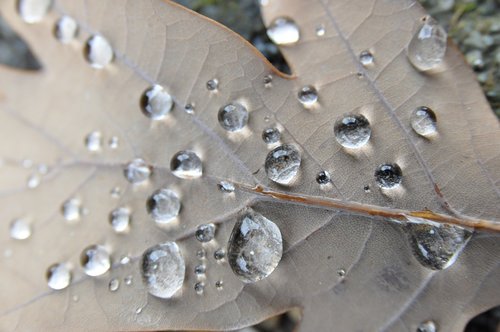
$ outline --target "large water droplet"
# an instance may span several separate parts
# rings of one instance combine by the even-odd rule
[[[73,198],[64,202],[61,209],[62,214],[65,220],[70,222],[79,220],[81,218],[82,210],[82,204],[80,200],[75,198]]]
[[[301,104],[305,107],[310,107],[314,105],[317,102],[318,98],[318,94],[316,89],[312,86],[309,85],[307,86],[302,87],[298,93],[298,98]]]
[[[124,175],[127,180],[131,183],[137,184],[146,181],[150,177],[151,173],[151,168],[143,159],[137,158],[127,164],[124,170]]]
[[[262,137],[263,141],[267,144],[273,144],[279,141],[281,137],[281,134],[278,128],[274,127],[270,127],[263,130]]]
[[[202,161],[194,151],[183,150],[176,153],[172,158],[170,164],[170,168],[172,172],[176,177],[186,179],[198,178],[198,177],[202,176]]]
[[[12,221],[10,225],[9,232],[12,239],[20,240],[24,240],[29,238],[30,237],[32,233],[31,226],[29,220],[28,220],[24,218],[20,218]]]
[[[265,170],[269,179],[280,184],[284,184],[285,185],[291,183],[296,176],[299,170],[301,162],[301,154],[293,145],[285,144],[274,149],[270,152],[268,154],[265,161]]]
[[[219,110],[218,115],[218,119],[219,123],[224,129],[228,131],[233,132],[243,129],[246,125],[248,121],[249,115],[247,110],[244,106],[237,102],[233,102],[224,106]]]
[[[334,129],[334,134],[336,139],[343,147],[350,148],[359,148],[365,145],[369,141],[371,134],[371,128],[369,122],[363,115],[359,114],[347,114],[342,117],[335,122]]]
[[[436,324],[432,321],[428,321],[421,323],[417,328],[416,332],[437,332],[437,328]]]
[[[435,270],[442,270],[447,268],[455,262],[471,235],[469,231],[457,226],[445,225],[436,226],[423,223],[408,223],[406,227],[409,235],[409,240],[415,256],[423,266]],[[410,222],[415,221],[409,218]]]
[[[239,218],[234,227],[228,243],[228,261],[234,273],[243,281],[249,283],[258,281],[267,277],[274,271],[281,259],[283,250],[283,246],[281,233],[277,225],[262,215],[249,209]]]
[[[373,64],[374,60],[372,53],[366,50],[362,52],[361,52],[359,57],[360,61],[363,66],[368,66]]]
[[[157,297],[164,298],[171,298],[183,285],[185,274],[185,262],[178,246],[175,242],[167,242],[149,248],[143,253],[141,265],[141,269],[143,280],[147,288],[149,293]]]
[[[300,38],[300,32],[298,27],[294,20],[290,18],[286,17],[279,17],[272,21],[270,25],[267,29],[267,35],[275,44],[280,45],[288,45],[295,44]]]
[[[92,152],[96,152],[102,149],[102,135],[99,131],[94,131],[90,133],[85,137],[85,145],[88,151]]]
[[[51,7],[52,5],[52,0],[18,0],[18,11],[23,20],[28,23],[36,23],[41,21],[45,16]]]
[[[109,252],[103,246],[97,245],[91,245],[83,250],[80,257],[81,263],[85,273],[90,276],[99,276],[107,272],[111,265]]]
[[[114,210],[110,213],[109,220],[112,227],[115,232],[119,233],[123,233],[129,231],[130,217],[131,212],[129,208],[123,207],[121,207]]]
[[[435,133],[437,129],[436,122],[437,121],[435,113],[429,108],[425,106],[422,106],[415,109],[412,114],[410,122],[413,129],[416,133],[420,135],[425,136],[431,135]]]
[[[145,91],[141,98],[140,104],[144,114],[150,118],[154,120],[158,120],[164,118],[171,110],[174,104],[173,100],[171,96],[162,86],[158,85],[154,85]]]
[[[108,40],[103,37],[99,35],[94,35],[87,40],[85,50],[85,56],[87,60],[91,66],[97,69],[101,69],[110,64],[113,59],[114,55],[113,50]]]
[[[167,223],[171,221],[177,217],[181,208],[181,203],[179,198],[176,193],[171,190],[163,188],[156,191],[151,195],[147,201],[147,210],[150,215],[156,223],[161,224]]]
[[[399,186],[402,180],[402,171],[398,164],[383,164],[378,167],[375,172],[375,179],[380,188],[389,189]]]
[[[407,54],[410,61],[416,68],[422,71],[433,69],[441,63],[445,55],[447,44],[447,34],[443,27],[440,26],[434,19],[427,15],[423,24],[416,33],[408,45]]]
[[[71,269],[67,264],[63,263],[52,264],[47,270],[46,273],[47,282],[49,287],[55,290],[60,290],[66,288],[70,284],[72,277]]]
[[[69,43],[74,40],[78,32],[78,25],[76,21],[72,18],[68,16],[62,16],[57,22],[55,28],[54,33],[56,37],[61,43],[65,44]]]
[[[211,223],[209,224],[205,224],[199,225],[195,233],[196,239],[201,242],[208,242],[212,240],[214,238],[215,234],[215,225]]]

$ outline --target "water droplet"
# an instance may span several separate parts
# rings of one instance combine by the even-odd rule
[[[218,280],[217,282],[216,280],[215,286],[217,290],[222,290],[223,288],[223,282],[222,280]]]
[[[416,332],[437,332],[437,328],[436,324],[432,321],[428,321],[421,323],[417,328]]]
[[[156,223],[163,224],[167,223],[171,221],[177,217],[181,208],[181,203],[179,198],[176,193],[171,190],[163,188],[156,191],[151,195],[147,201],[147,210],[150,215]]]
[[[218,120],[220,125],[226,130],[232,132],[238,131],[244,128],[248,121],[249,115],[247,109],[242,105],[236,102],[234,102],[224,106],[219,110],[218,115]]]
[[[211,223],[209,224],[205,224],[199,225],[195,233],[196,239],[201,242],[208,242],[212,240],[214,238],[215,234],[215,225]]]
[[[300,33],[299,28],[295,22],[290,18],[284,17],[280,17],[272,21],[270,25],[267,29],[267,35],[275,44],[280,45],[289,45],[297,43],[300,38]]]
[[[270,152],[268,154],[265,161],[265,169],[269,179],[277,183],[285,185],[290,184],[297,174],[299,170],[301,162],[301,154],[293,145],[285,144],[274,149]]]
[[[256,282],[267,277],[274,271],[281,259],[283,250],[283,245],[281,233],[277,225],[273,222],[262,215],[249,209],[239,218],[234,227],[228,243],[228,256],[229,264],[234,273],[243,281],[249,283]]]
[[[345,269],[339,269],[337,270],[337,274],[340,278],[344,278],[346,274],[346,273]]]
[[[220,181],[218,185],[219,190],[225,193],[231,193],[235,191],[235,187],[233,183],[226,181]]]
[[[435,113],[429,108],[425,106],[422,106],[415,109],[412,114],[410,122],[413,129],[416,133],[420,135],[425,136],[431,135],[435,133],[437,129],[436,122],[437,121]]]
[[[29,189],[33,189],[39,186],[39,185],[41,181],[40,176],[36,174],[33,174],[29,176],[27,182],[27,186]]]
[[[359,114],[348,114],[339,119],[335,122],[334,129],[334,134],[336,139],[343,147],[350,148],[359,148],[363,146],[367,143],[370,138],[371,134],[371,128],[369,122],[363,115]]]
[[[111,225],[113,229],[116,233],[123,233],[129,231],[130,217],[131,212],[129,208],[123,207],[121,207],[114,210],[110,213],[109,220]]]
[[[471,235],[470,232],[457,226],[445,225],[436,226],[422,223],[411,223],[413,220],[409,217],[409,222],[406,226],[409,236],[409,240],[415,256],[424,267],[435,270],[442,270],[447,268],[455,262]]]
[[[447,34],[443,27],[440,26],[434,19],[427,15],[423,24],[416,33],[408,45],[407,54],[410,61],[418,70],[424,71],[432,69],[438,66],[443,60],[445,55],[447,44]]]
[[[120,197],[121,195],[121,191],[120,187],[115,187],[111,189],[110,193],[111,197],[116,199]]]
[[[370,193],[371,191],[371,189],[369,185],[365,185],[363,189],[365,193]]]
[[[196,252],[196,256],[200,259],[205,259],[206,255],[206,251],[203,249],[201,249]]]
[[[68,16],[63,16],[57,21],[54,32],[56,38],[63,44],[67,44],[74,40],[78,32],[78,25],[76,21],[72,18]]]
[[[96,152],[102,149],[102,137],[101,133],[97,131],[94,131],[90,133],[85,137],[85,145],[87,149],[91,152]]]
[[[117,149],[119,146],[119,138],[117,136],[113,136],[109,139],[108,144],[109,148],[112,149]]]
[[[316,179],[317,183],[321,185],[324,185],[330,183],[331,179],[330,174],[326,171],[321,171],[317,174]]]
[[[375,179],[377,183],[380,188],[389,189],[399,186],[402,181],[402,171],[398,164],[383,164],[378,167],[375,172]]]
[[[373,64],[374,63],[374,59],[373,55],[370,51],[366,50],[361,52],[359,57],[360,61],[363,66],[368,66]]]
[[[205,274],[206,268],[206,266],[202,264],[198,265],[196,265],[194,271],[195,274],[197,275],[201,275]]]
[[[324,36],[326,32],[326,30],[323,24],[317,26],[315,31],[317,36],[320,37]]]
[[[52,0],[18,0],[18,11],[22,19],[27,23],[35,23],[39,22],[43,19],[50,9],[52,5]]]
[[[184,109],[186,113],[190,114],[194,114],[194,110],[195,110],[194,104],[191,104],[189,103],[185,105]]]
[[[218,88],[219,83],[217,79],[212,79],[206,82],[206,88],[210,91],[216,91]]]
[[[152,172],[152,168],[148,165],[146,163],[143,159],[137,158],[127,164],[124,170],[124,175],[127,180],[131,183],[135,184],[140,183],[146,181],[150,177]]]
[[[92,67],[97,69],[101,69],[110,64],[114,57],[113,50],[108,40],[103,37],[99,35],[94,35],[89,38],[86,43],[85,50],[85,55],[86,59]]]
[[[118,290],[120,285],[120,281],[116,278],[112,278],[109,283],[108,287],[111,292],[114,292]]]
[[[81,218],[82,212],[82,204],[80,200],[75,198],[71,198],[63,203],[61,210],[63,216],[65,220],[70,222],[79,220]]]
[[[120,260],[120,264],[125,265],[129,263],[130,263],[131,260],[130,257],[126,256],[123,256]]]
[[[111,266],[110,257],[108,252],[103,246],[97,245],[91,245],[83,250],[81,254],[80,260],[85,273],[90,276],[99,276],[107,272]]]
[[[214,259],[218,261],[223,260],[225,258],[226,254],[224,249],[220,248],[214,252]]]
[[[170,168],[172,172],[176,177],[184,179],[191,179],[201,177],[203,169],[202,166],[202,162],[198,155],[192,151],[184,150],[176,153],[172,158],[170,164]]]
[[[264,86],[267,88],[271,87],[273,78],[272,75],[266,75],[263,80],[264,82]]]
[[[133,276],[129,275],[130,276],[126,276],[124,279],[124,283],[128,286],[132,285],[133,281]]]
[[[199,283],[195,283],[194,288],[194,289],[196,293],[196,294],[201,295],[202,295],[204,291],[205,285],[203,282],[197,282]]]
[[[265,143],[267,144],[271,144],[275,143],[279,141],[281,137],[281,134],[278,128],[274,127],[270,127],[263,130],[262,134],[262,138]]]
[[[23,240],[27,239],[31,236],[32,232],[30,223],[27,219],[21,218],[12,221],[10,225],[9,232],[11,238],[14,239],[19,240]]]
[[[185,276],[185,262],[178,246],[175,242],[164,242],[166,243],[156,245],[147,249],[143,254],[141,264],[143,280],[147,288],[149,293],[157,297],[164,298],[170,298],[182,287]]]
[[[140,104],[144,114],[151,119],[156,120],[163,119],[172,109],[174,104],[173,100],[171,96],[162,86],[158,85],[154,85],[148,89],[144,92],[141,98]]]
[[[135,312],[137,314],[141,314],[143,310],[143,307],[140,307],[136,309]]]
[[[56,290],[60,290],[66,288],[70,283],[72,279],[72,275],[71,270],[68,264],[62,263],[57,263],[52,265],[47,269],[46,273],[47,283],[49,288]]]
[[[318,99],[318,95],[317,91],[314,87],[309,85],[310,86],[305,86],[301,88],[297,95],[299,100],[303,106],[307,108],[312,106],[316,103]]]

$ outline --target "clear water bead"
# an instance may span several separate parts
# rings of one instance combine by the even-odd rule
[[[369,121],[361,114],[347,114],[342,117],[335,122],[334,127],[334,134],[337,141],[341,145],[346,148],[359,148],[365,145],[369,141],[371,134],[371,129]]]
[[[410,122],[413,129],[417,134],[424,136],[428,136],[434,134],[437,130],[437,124],[436,126],[437,119],[435,113],[428,107],[424,106],[420,106],[414,110],[411,116]]]
[[[102,149],[102,135],[101,133],[97,131],[93,131],[88,134],[85,138],[85,145],[88,151],[92,152],[96,152]]]
[[[316,182],[321,185],[324,185],[330,183],[331,179],[330,174],[326,171],[321,171],[317,174],[316,178]]]
[[[267,89],[268,88],[272,86],[273,76],[271,75],[265,75],[263,81],[264,81],[264,85]]]
[[[180,211],[181,207],[181,203],[179,197],[173,190],[163,188],[156,191],[151,195],[147,201],[147,210],[150,215],[156,223],[161,224],[165,224],[170,222],[177,217]]]
[[[305,107],[311,107],[317,102],[318,98],[318,94],[316,89],[312,86],[309,85],[307,86],[302,87],[298,93],[298,98],[301,104]]]
[[[92,67],[97,69],[101,69],[105,67],[110,64],[113,59],[114,55],[113,50],[109,41],[102,36],[98,35],[94,35],[89,38],[86,43],[85,50],[85,57]]]
[[[300,38],[300,33],[299,28],[295,22],[295,21],[290,18],[286,17],[279,17],[272,21],[266,32],[268,36],[275,44],[280,45],[290,45],[294,44],[298,42]]]
[[[149,293],[160,298],[171,298],[183,285],[185,277],[185,262],[178,246],[175,242],[167,242],[148,248],[143,254],[141,264],[141,270],[143,281],[147,288]]]
[[[233,183],[226,181],[220,181],[218,185],[219,190],[225,193],[231,193],[235,191],[235,187]]]
[[[198,264],[200,265],[196,265],[194,269],[194,273],[197,275],[201,275],[205,274],[206,270],[206,266],[202,264]]]
[[[39,186],[41,181],[41,179],[39,175],[37,174],[33,174],[29,176],[27,182],[27,186],[29,189],[33,189]]]
[[[361,52],[359,57],[360,61],[363,66],[368,66],[373,64],[374,62],[374,58],[372,53],[366,50]]]
[[[78,32],[78,25],[76,21],[72,18],[68,16],[63,16],[57,21],[54,32],[56,38],[63,44],[67,44],[74,40]]]
[[[115,278],[112,278],[109,283],[108,286],[109,290],[112,292],[114,292],[118,290],[120,285],[120,283],[119,279]]]
[[[277,183],[285,185],[290,184],[296,176],[299,170],[301,162],[301,156],[299,151],[292,145],[284,144],[270,151],[267,156],[265,162],[265,167],[266,173],[269,179]]]
[[[204,291],[205,285],[203,282],[197,282],[199,283],[195,283],[194,288],[194,289],[196,293],[196,294],[201,295],[202,295]]]
[[[221,248],[218,248],[214,253],[214,259],[218,261],[223,260],[225,258],[226,254],[225,250]]]
[[[127,164],[124,169],[124,175],[128,182],[135,184],[137,184],[148,180],[152,173],[152,169],[144,160],[140,158],[136,158]]]
[[[239,103],[234,102],[224,106],[219,110],[218,115],[218,121],[221,126],[226,130],[232,132],[238,131],[244,128],[247,124],[249,116],[247,109]]]
[[[154,120],[159,120],[164,118],[173,108],[174,102],[171,96],[162,86],[158,85],[154,85],[145,91],[141,97],[140,104],[144,114],[148,117]]]
[[[217,79],[210,79],[206,84],[206,88],[210,91],[216,91],[218,88],[219,83]]]
[[[80,257],[81,264],[83,268],[85,273],[90,276],[99,276],[107,272],[111,268],[110,256],[107,250],[103,246],[97,245],[91,245],[83,250]]]
[[[443,61],[447,46],[447,34],[443,27],[438,24],[431,16],[425,16],[423,25],[422,25],[411,40],[407,49],[407,55],[411,63],[419,70],[424,71],[432,69],[438,66]]]
[[[52,265],[47,269],[46,274],[47,283],[49,288],[56,290],[61,290],[68,287],[71,282],[72,278],[72,273],[70,268],[68,264],[62,263],[57,263]]]
[[[172,172],[176,177],[184,179],[191,179],[201,177],[203,172],[202,162],[198,155],[192,151],[184,150],[176,153],[172,158],[170,164],[170,168]]]
[[[23,218],[19,218],[14,220],[10,223],[9,232],[11,238],[17,240],[23,240],[27,239],[31,236],[32,232],[31,225],[29,221],[27,219]]]
[[[128,231],[129,229],[130,222],[131,216],[131,212],[129,208],[123,207],[121,207],[114,210],[110,213],[109,220],[111,225],[113,229],[116,233],[123,233]]]
[[[418,325],[416,332],[437,332],[437,328],[436,324],[432,321],[426,321]]]
[[[281,133],[278,128],[274,127],[270,127],[263,130],[262,134],[262,138],[265,143],[268,144],[273,144],[279,141],[281,137]]]
[[[316,34],[316,36],[321,37],[325,35],[326,31],[325,27],[322,23],[321,25],[318,25],[315,30]]]
[[[133,281],[133,276],[131,275],[127,276],[124,279],[124,283],[128,286],[132,285]]]
[[[79,220],[81,218],[82,212],[82,204],[80,200],[75,198],[71,198],[63,203],[61,210],[63,216],[65,220],[70,222]]]
[[[215,225],[211,223],[209,224],[203,224],[198,226],[196,231],[195,234],[196,239],[201,242],[208,242],[212,240],[214,238],[215,234]]]
[[[277,225],[273,222],[255,211],[248,209],[237,221],[230,236],[227,249],[229,264],[232,270],[243,282],[250,283],[256,282],[267,277],[274,271],[281,259],[283,251],[283,243],[281,233]]]
[[[21,17],[25,22],[30,23],[35,23],[39,22],[43,19],[50,9],[52,5],[53,0],[18,0],[18,11]]]
[[[223,281],[221,280],[217,280],[219,281],[216,281],[215,285],[216,289],[220,291],[221,290],[223,289]]]
[[[402,171],[398,164],[383,164],[378,167],[375,172],[375,179],[379,187],[385,189],[390,189],[399,186],[402,181]]]

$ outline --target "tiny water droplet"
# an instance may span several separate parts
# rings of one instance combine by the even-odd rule
[[[156,191],[151,195],[147,201],[147,210],[150,215],[156,223],[161,224],[167,223],[171,221],[177,217],[181,208],[181,203],[179,198],[176,193],[169,189],[162,188]]]
[[[281,137],[281,134],[278,128],[274,127],[271,127],[264,129],[262,133],[262,137],[263,141],[267,144],[273,144],[279,141]]]
[[[111,292],[114,292],[118,290],[120,285],[120,283],[119,279],[115,278],[112,278],[109,283],[108,287]]]
[[[70,267],[64,263],[57,263],[52,265],[47,269],[46,274],[47,283],[49,288],[56,290],[61,290],[68,287],[72,279],[72,275]]]
[[[96,152],[102,149],[102,135],[99,131],[94,131],[90,133],[85,137],[85,145],[88,151],[92,152]]]
[[[220,248],[214,252],[214,259],[218,261],[223,260],[225,258],[226,254],[224,249]]]
[[[206,255],[206,251],[203,249],[201,249],[196,252],[196,256],[200,259],[205,259]]]
[[[217,79],[210,79],[206,84],[206,88],[210,91],[216,91],[218,88],[219,83]]]
[[[146,181],[150,177],[152,172],[152,168],[148,165],[146,163],[142,158],[136,158],[127,164],[124,169],[124,175],[127,180],[131,183],[136,184]]]
[[[277,183],[285,185],[290,184],[296,176],[299,170],[301,162],[301,156],[299,151],[292,145],[284,144],[270,151],[267,156],[265,162],[265,169],[269,179]]]
[[[22,19],[27,23],[36,23],[42,21],[50,9],[52,5],[52,0],[18,0],[18,11]]]
[[[249,114],[247,110],[244,106],[236,102],[234,102],[221,107],[218,113],[218,120],[220,125],[226,130],[232,132],[238,131],[242,129],[247,125]]]
[[[298,93],[298,98],[302,105],[307,108],[312,106],[317,102],[318,98],[318,94],[316,89],[312,86],[309,85],[307,86],[302,87]]]
[[[73,295],[72,299],[74,303],[75,302],[78,302],[79,300],[79,296],[77,295]]]
[[[136,309],[135,312],[135,313],[139,315],[140,314],[142,313],[143,309],[143,307],[140,307]]]
[[[130,276],[126,276],[124,279],[124,283],[128,286],[132,285],[133,281],[133,276],[129,275]]]
[[[202,162],[198,155],[192,151],[184,150],[176,153],[172,158],[170,164],[170,168],[172,172],[176,177],[184,179],[189,179],[198,178],[202,176],[203,171]]]
[[[403,177],[402,171],[398,164],[383,164],[378,167],[375,172],[375,179],[377,183],[380,188],[389,189],[399,186],[402,181],[402,175]]]
[[[130,263],[131,259],[127,256],[125,256],[120,259],[120,264],[125,265],[129,263]]]
[[[119,146],[119,138],[117,136],[113,136],[109,139],[108,144],[109,148],[112,149],[117,149]]]
[[[337,271],[337,275],[341,278],[345,277],[346,273],[345,269],[338,269]]]
[[[108,40],[102,36],[98,35],[94,35],[89,38],[86,43],[85,50],[85,57],[92,67],[97,69],[101,69],[105,67],[110,64],[113,59],[114,55],[113,50]]]
[[[166,242],[161,244],[156,245],[149,248],[143,253],[141,265],[142,278],[147,288],[149,293],[157,297],[164,298],[171,298],[178,290],[182,288],[185,276],[185,262],[178,246],[175,242]]]
[[[110,213],[109,220],[111,225],[113,229],[116,233],[123,233],[128,231],[131,217],[130,216],[131,212],[129,208],[123,207],[121,207],[114,210]]]
[[[326,32],[326,30],[323,24],[321,24],[317,26],[315,31],[317,36],[320,37],[324,36]]]
[[[420,106],[413,111],[410,122],[413,129],[416,133],[420,135],[425,136],[431,135],[435,133],[437,129],[436,122],[437,121],[435,113],[428,107],[424,106]]]
[[[235,191],[235,187],[233,183],[226,181],[220,181],[218,185],[219,190],[225,193],[231,193]]]
[[[81,218],[82,212],[82,204],[80,200],[75,198],[71,198],[63,203],[61,210],[63,216],[65,220],[70,222],[79,220]]]
[[[421,323],[417,328],[416,332],[437,332],[437,328],[436,324],[432,321],[428,321]]]
[[[371,189],[369,185],[365,185],[363,189],[365,193],[370,193],[371,191]]]
[[[300,38],[300,33],[299,28],[295,22],[295,21],[290,18],[286,17],[279,17],[272,21],[267,30],[267,35],[275,44],[280,45],[290,45],[294,44],[298,42]]]
[[[194,289],[196,293],[196,294],[201,295],[202,295],[204,291],[205,285],[203,282],[197,282],[199,283],[195,283],[194,288]]]
[[[316,178],[316,182],[321,185],[324,185],[330,183],[331,179],[331,178],[328,172],[326,171],[321,171],[317,174]]]
[[[199,225],[195,233],[195,236],[198,241],[203,242],[208,242],[212,240],[214,238],[215,234],[215,225],[211,223],[209,224],[205,224]]]
[[[272,86],[272,82],[273,78],[272,75],[266,75],[263,80],[264,81],[264,85],[267,89],[268,88]]]
[[[335,122],[334,129],[334,134],[336,139],[338,143],[347,148],[359,148],[365,145],[369,141],[371,134],[371,128],[369,122],[363,115],[359,114],[347,114],[342,117]]]
[[[374,62],[374,57],[372,53],[370,51],[366,50],[364,51],[362,51],[359,56],[360,61],[363,66],[368,66],[373,64]]]
[[[23,218],[17,218],[19,219],[14,219],[10,224],[9,233],[11,238],[17,240],[23,240],[27,239],[31,236],[32,232],[31,225],[29,221],[27,219]]]
[[[194,114],[195,107],[194,104],[189,103],[185,105],[184,109],[186,113],[190,114]]]
[[[81,264],[83,268],[85,273],[90,276],[99,276],[107,272],[111,265],[109,252],[103,246],[97,245],[91,245],[83,250],[80,257]]]
[[[171,96],[162,86],[158,85],[154,85],[147,89],[143,94],[140,101],[140,104],[144,114],[153,120],[159,120],[164,118],[172,109],[174,104],[173,100]]]
[[[196,265],[194,269],[194,273],[197,275],[201,275],[205,274],[206,268],[206,266],[202,264],[198,265]]]
[[[281,259],[283,251],[283,245],[281,233],[277,225],[273,222],[260,214],[248,209],[239,218],[234,227],[228,242],[228,258],[229,264],[232,270],[243,282],[250,283],[256,282],[267,277],[274,271]]]
[[[111,197],[116,199],[120,197],[121,195],[121,191],[120,187],[115,187],[111,189],[110,193]]]
[[[76,21],[72,18],[68,16],[63,16],[57,21],[54,32],[56,38],[63,44],[67,44],[74,40],[78,32],[78,25]]]
[[[41,181],[41,179],[39,175],[37,174],[33,174],[29,176],[27,182],[27,186],[29,189],[33,189],[39,186]]]
[[[427,16],[423,24],[416,33],[409,43],[407,50],[407,55],[411,63],[420,71],[424,71],[432,69],[438,66],[443,60],[445,55],[447,44],[447,34],[443,27],[438,24],[432,17]]]
[[[220,291],[221,290],[223,289],[223,281],[221,280],[217,280],[219,281],[216,281],[215,285],[216,289]]]

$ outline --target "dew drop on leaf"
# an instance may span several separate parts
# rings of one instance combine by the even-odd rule
[[[270,127],[263,130],[262,134],[262,138],[265,143],[268,144],[273,144],[279,141],[281,137],[281,134],[278,128],[274,127]]]
[[[436,324],[432,321],[427,321],[420,324],[419,325],[416,330],[416,332],[437,332],[438,330]]]
[[[359,57],[360,61],[363,66],[368,66],[373,64],[374,62],[374,58],[372,53],[366,50],[361,52]]]
[[[169,223],[170,222],[177,217],[181,208],[181,203],[179,197],[173,190],[163,188],[156,191],[148,198],[147,203],[147,210],[150,215],[156,223],[161,224]]]
[[[81,254],[80,261],[85,273],[90,276],[99,276],[107,272],[110,268],[111,264],[110,260],[110,256],[107,250],[103,246],[97,245],[91,245],[83,250]]]
[[[217,79],[210,79],[206,84],[206,88],[210,91],[216,91],[218,88],[219,83]]]
[[[301,104],[306,108],[311,107],[317,102],[318,98],[318,94],[316,89],[312,86],[308,85],[301,88],[297,96]]]
[[[201,295],[202,295],[204,291],[205,285],[203,282],[197,282],[199,283],[195,283],[194,288],[194,289],[196,293],[196,294]]]
[[[428,107],[424,106],[420,106],[414,110],[411,116],[410,122],[413,129],[418,135],[426,136],[434,134],[437,130],[436,122],[437,122],[436,116],[434,112]]]
[[[215,234],[215,225],[211,223],[209,224],[202,224],[198,226],[196,231],[195,234],[196,239],[201,242],[208,242],[212,240],[214,238]]]
[[[48,287],[55,290],[60,290],[66,288],[70,283],[72,279],[72,273],[70,268],[67,264],[63,263],[57,263],[50,266],[47,270],[46,275]]]
[[[443,27],[438,24],[432,17],[427,16],[424,21],[423,25],[418,30],[408,45],[407,54],[410,61],[418,70],[423,71],[432,69],[438,66],[443,60],[445,55],[447,44],[447,34]]]
[[[390,189],[399,186],[402,180],[402,171],[398,164],[392,164],[386,163],[388,164],[383,164],[378,167],[375,172],[375,178],[376,182],[380,188],[386,189]]]
[[[226,181],[220,181],[218,185],[219,190],[225,193],[231,193],[235,191],[235,187],[233,183]]]
[[[118,290],[120,285],[120,283],[119,279],[115,278],[112,278],[109,283],[108,286],[109,290],[112,292],[114,292]]]
[[[262,215],[248,208],[239,218],[232,231],[227,247],[229,264],[233,272],[243,281],[247,283],[251,283],[256,282],[267,277],[274,271],[281,259],[283,251],[283,243],[281,233],[277,225],[273,222]]]
[[[164,298],[170,298],[183,286],[185,275],[185,262],[178,246],[175,242],[166,242],[148,248],[143,254],[141,264],[141,270],[143,281],[149,293],[157,297]]]
[[[124,170],[124,175],[127,180],[131,183],[135,184],[140,183],[146,181],[150,177],[151,173],[151,168],[143,159],[137,158],[127,164]]]
[[[174,104],[173,100],[171,96],[162,86],[158,85],[154,85],[146,90],[143,94],[140,102],[142,110],[145,115],[153,120],[159,120],[164,118],[172,109]]]
[[[200,265],[196,265],[194,269],[194,273],[197,275],[201,275],[205,274],[206,268],[206,266],[202,264],[198,264]]]
[[[71,198],[63,203],[61,210],[63,216],[66,221],[71,222],[76,221],[80,219],[82,214],[82,204],[80,200],[76,198]]]
[[[189,103],[185,105],[184,110],[187,114],[194,114],[194,110],[195,110],[194,104]]]
[[[371,128],[369,122],[363,115],[359,114],[347,114],[342,117],[335,122],[334,127],[334,134],[336,139],[338,143],[347,148],[359,148],[365,145],[369,141],[371,134]]]
[[[109,220],[111,225],[113,229],[116,233],[123,233],[128,231],[129,230],[130,220],[130,216],[131,212],[129,208],[124,207],[120,207],[118,208],[113,210],[110,214]]]
[[[321,185],[324,185],[330,183],[331,179],[330,174],[326,171],[321,171],[317,174],[316,178],[316,182]]]
[[[284,144],[270,151],[267,156],[265,162],[265,167],[266,173],[269,179],[277,183],[286,185],[291,183],[296,176],[299,170],[301,162],[301,156],[299,151],[292,145],[288,144]]]
[[[344,278],[346,275],[346,270],[341,268],[342,269],[338,269],[337,271],[337,275],[341,278]]]
[[[238,131],[244,128],[248,121],[249,115],[247,110],[244,106],[237,102],[233,102],[224,106],[219,110],[218,115],[218,120],[220,125],[226,130],[232,132]]]
[[[31,225],[29,221],[27,219],[23,218],[17,218],[19,219],[15,219],[10,223],[9,232],[11,238],[17,240],[23,240],[27,239],[31,236],[32,232]]]
[[[289,45],[294,44],[298,42],[300,38],[300,33],[299,28],[295,22],[295,21],[290,18],[286,17],[279,17],[272,21],[267,30],[267,35],[275,44],[280,45]]]
[[[170,164],[170,168],[172,172],[176,177],[184,179],[191,179],[201,177],[203,172],[202,162],[198,155],[192,151],[184,150],[176,153],[172,158]]]
[[[90,64],[93,68],[100,69],[105,67],[110,64],[113,59],[114,55],[113,50],[108,40],[103,37],[99,35],[94,35],[89,38],[86,43],[84,54],[86,59]]]
[[[39,22],[43,19],[50,9],[52,5],[52,0],[18,0],[18,11],[21,17],[25,22],[30,23],[35,23]]]
[[[78,32],[78,25],[76,21],[72,18],[68,16],[62,16],[56,23],[54,33],[56,38],[63,44],[67,44],[74,40]]]
[[[214,253],[214,259],[218,261],[220,261],[224,259],[226,255],[225,250],[221,248],[218,248]]]

